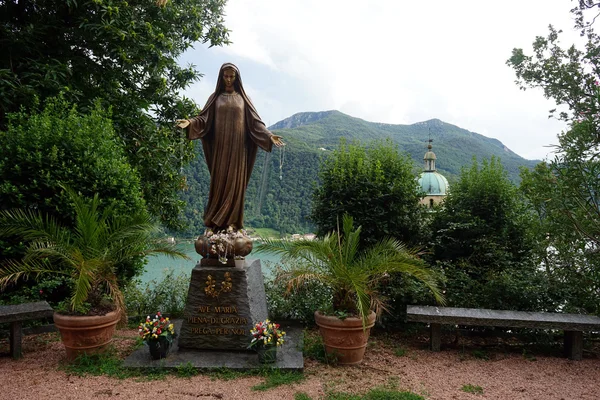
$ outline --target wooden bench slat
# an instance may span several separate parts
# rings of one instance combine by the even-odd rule
[[[407,306],[407,320],[412,321],[445,324],[514,327],[550,329],[558,329],[572,331],[581,331],[600,330],[600,318],[595,316],[575,314],[532,312],[501,310],[478,309],[424,306]]]
[[[582,331],[600,330],[600,318],[595,316],[574,314],[552,313],[481,309],[423,306],[409,306],[407,308],[407,320],[412,321],[430,323],[430,348],[434,351],[440,351],[441,339],[441,324],[467,325],[553,329],[561,329],[565,331],[564,340],[565,355],[574,360],[581,360],[583,352],[583,336]]]
[[[9,322],[22,321],[47,317],[51,317],[53,315],[54,311],[46,301],[39,301],[41,302],[26,303],[14,305],[6,305],[0,306],[0,323],[5,323]]]
[[[24,321],[38,319],[52,316],[54,311],[46,301],[41,301],[39,302],[25,303],[21,304],[0,306],[0,323],[10,323],[10,336],[9,340],[10,344],[10,352],[12,357],[16,359],[22,357],[22,322]]]

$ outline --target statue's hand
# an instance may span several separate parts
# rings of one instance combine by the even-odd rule
[[[184,128],[185,128],[190,125],[190,121],[186,119],[179,119],[177,120],[176,121],[176,126],[183,129]]]
[[[282,140],[282,137],[277,135],[272,135],[271,138],[272,143],[277,147],[281,147],[286,145],[285,144]]]

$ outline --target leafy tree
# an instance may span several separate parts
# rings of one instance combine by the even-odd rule
[[[485,160],[479,165],[475,159],[470,168],[464,168],[458,180],[453,186],[442,207],[433,215],[432,226],[433,238],[432,259],[443,268],[447,281],[447,298],[453,306],[511,309],[540,310],[546,307],[546,292],[543,277],[538,271],[532,256],[534,242],[531,233],[531,216],[525,204],[520,198],[516,188],[509,180],[498,159],[493,158],[489,161]]]
[[[536,264],[543,268],[548,280],[550,296],[556,304],[560,304],[563,310],[570,312],[599,313],[600,293],[597,286],[600,281],[600,255],[585,237],[577,230],[573,229],[572,214],[563,210],[570,209],[574,212],[583,210],[572,207],[573,198],[569,197],[570,181],[557,176],[550,165],[542,162],[532,171],[523,168],[520,188],[534,213],[535,252]],[[584,214],[575,217],[585,219]]]
[[[313,206],[312,219],[316,224],[320,236],[337,229],[343,215],[348,212],[362,228],[361,246],[373,244],[386,237],[393,236],[404,242],[414,244],[418,242],[421,231],[421,220],[425,210],[418,203],[421,197],[421,192],[415,177],[413,164],[408,156],[400,154],[396,146],[390,140],[373,142],[367,145],[356,143],[349,144],[342,140],[338,149],[324,162],[320,174],[321,185],[315,190]]]
[[[600,168],[598,164],[600,151],[600,37],[593,29],[593,22],[586,22],[585,13],[594,8],[600,10],[600,3],[587,0],[580,0],[578,6],[571,11],[576,18],[575,27],[579,29],[585,40],[584,48],[580,49],[573,45],[566,50],[562,48],[559,39],[561,32],[556,30],[550,25],[548,37],[537,37],[533,45],[533,56],[527,56],[522,49],[514,49],[512,56],[506,63],[516,71],[517,82],[522,89],[533,88],[542,88],[546,97],[554,100],[560,108],[558,118],[569,123],[569,129],[559,134],[556,157],[549,163],[554,175],[564,183],[569,190],[564,193],[571,203],[562,209],[571,217],[571,225],[597,246],[600,242],[600,215],[597,190],[600,185]],[[550,110],[551,116],[556,114],[557,109]]]
[[[600,198],[598,194],[600,182],[600,37],[594,30],[594,22],[600,11],[600,3],[596,1],[582,0],[571,11],[575,18],[575,28],[579,29],[585,42],[582,48],[573,45],[566,49],[562,47],[559,40],[561,32],[550,26],[548,37],[537,37],[533,45],[533,55],[529,56],[521,49],[514,49],[512,56],[506,63],[516,71],[517,82],[522,89],[533,88],[542,88],[546,97],[555,101],[558,107],[558,118],[567,122],[570,128],[559,134],[555,158],[545,167],[540,166],[533,174],[525,174],[526,183],[524,190],[537,213],[543,240],[538,252],[552,278],[564,284],[562,300],[565,306],[577,309],[583,308],[590,312],[598,312],[597,300],[600,296],[600,277],[598,273],[598,252],[600,244]],[[549,111],[552,116],[557,113],[557,109]]]
[[[201,76],[192,66],[180,67],[176,59],[196,41],[219,45],[227,43],[228,32],[223,25],[224,0],[188,0],[158,1],[122,0],[64,1],[42,0],[23,1],[7,0],[0,3],[0,46],[3,50],[0,55],[0,129],[6,128],[8,113],[18,111],[21,106],[30,107],[35,95],[42,101],[64,91],[67,100],[78,103],[83,111],[93,108],[95,99],[102,99],[104,107],[113,106],[115,128],[124,143],[128,160],[141,173],[144,195],[148,209],[168,226],[179,227],[177,216],[182,204],[176,194],[183,184],[178,170],[192,155],[192,146],[184,141],[182,135],[171,128],[176,117],[189,115],[195,111],[195,105],[178,92]]]

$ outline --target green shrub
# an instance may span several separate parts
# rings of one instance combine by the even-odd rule
[[[114,131],[109,112],[97,104],[87,113],[80,113],[75,107],[60,97],[48,100],[43,109],[28,113],[24,111],[8,115],[8,129],[0,133],[0,209],[36,209],[45,215],[52,215],[62,224],[69,226],[74,224],[74,207],[61,185],[69,187],[86,197],[92,198],[97,193],[102,200],[101,209],[114,204],[115,213],[126,215],[145,210],[138,173],[129,165],[120,141]],[[68,293],[65,283],[42,280],[28,280],[4,290],[0,296],[0,302],[10,303],[39,300],[41,296],[52,303],[62,301]],[[18,259],[24,254],[24,244],[15,238],[6,238],[0,242],[0,260],[9,258]],[[117,275],[122,282],[126,282],[143,270],[144,259],[140,257],[117,265]],[[35,287],[38,291],[48,289],[44,297],[26,288]]]
[[[459,307],[528,310],[542,311],[552,307],[548,300],[548,282],[533,256],[535,240],[532,215],[516,188],[508,179],[506,172],[497,158],[479,163],[474,159],[471,166],[462,169],[460,177],[445,200],[444,206],[434,213],[432,222],[433,240],[431,262],[443,269],[446,279],[446,293],[449,305]]]
[[[271,279],[266,280],[265,285],[266,295],[270,318],[274,320],[296,320],[308,325],[314,325],[314,312],[318,310],[332,310],[332,290],[320,282],[310,281],[305,282],[302,287],[296,290],[292,290],[288,292],[286,285],[281,281],[277,279],[277,275],[282,271],[276,266],[274,273],[275,277]]]
[[[322,183],[314,192],[313,212],[311,218],[316,225],[320,236],[337,229],[346,213],[354,218],[355,226],[362,226],[361,246],[367,247],[376,243],[386,237],[392,236],[405,243],[414,244],[419,243],[422,233],[422,217],[425,212],[419,205],[421,190],[417,182],[413,163],[409,156],[399,153],[397,146],[391,140],[378,141],[368,144],[354,143],[348,144],[342,140],[339,146],[324,163],[319,174]]]
[[[181,317],[184,311],[189,287],[189,275],[185,273],[176,274],[174,270],[166,270],[160,280],[152,280],[144,284],[138,281],[132,282],[123,290],[126,308],[129,315],[143,318],[148,315],[153,315],[158,311],[173,318]]]
[[[475,385],[467,384],[462,386],[461,390],[467,393],[479,394],[483,394],[483,389],[481,386]]]

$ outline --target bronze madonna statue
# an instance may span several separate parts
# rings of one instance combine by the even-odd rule
[[[269,153],[274,145],[278,147],[284,146],[280,136],[272,134],[261,120],[254,106],[244,90],[239,70],[234,64],[226,63],[221,66],[215,92],[210,96],[200,115],[187,120],[177,120],[177,127],[187,128],[187,136],[189,140],[201,139],[206,161],[210,174],[210,186],[208,200],[204,216],[204,224],[215,232],[230,229],[237,230],[243,228],[243,217],[246,188],[255,162],[258,146]]]

